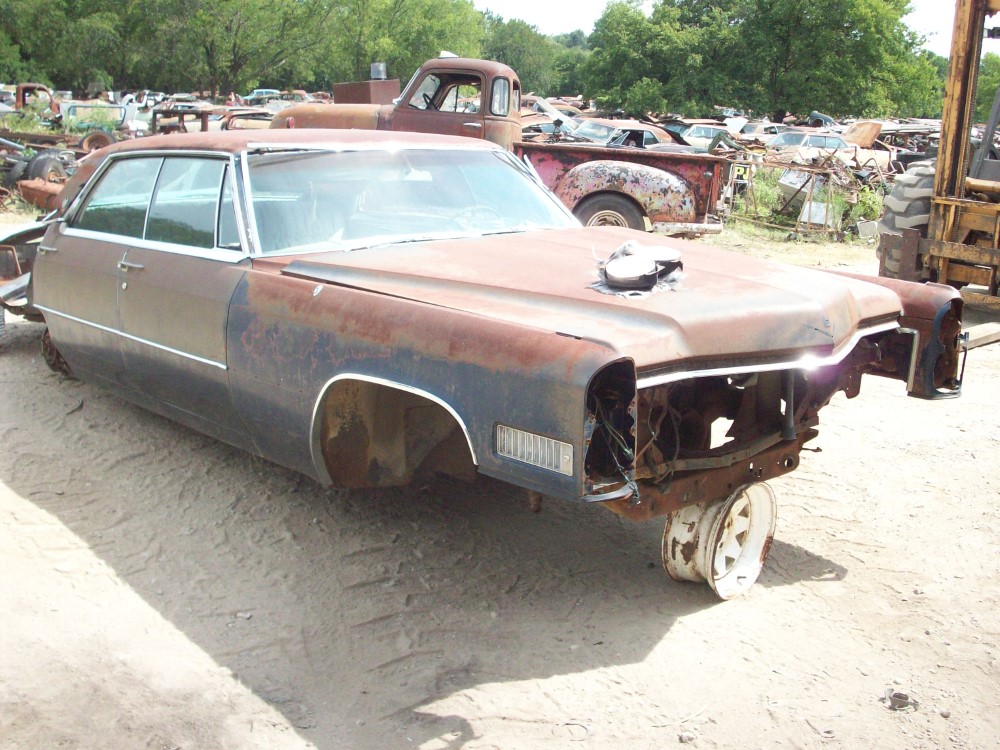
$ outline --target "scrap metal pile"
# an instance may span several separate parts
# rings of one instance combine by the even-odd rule
[[[19,198],[45,211],[53,209],[62,186],[76,168],[79,160],[91,152],[115,142],[151,134],[195,131],[267,128],[275,113],[282,108],[301,101],[329,101],[329,94],[317,96],[298,91],[258,90],[243,98],[232,93],[215,104],[209,93],[168,95],[147,90],[135,92],[108,92],[95,99],[74,100],[69,92],[54,92],[41,83],[21,83],[9,90],[0,90],[0,209]]]

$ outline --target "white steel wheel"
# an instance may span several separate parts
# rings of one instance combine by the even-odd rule
[[[745,593],[757,579],[772,543],[776,521],[776,503],[773,491],[765,483],[756,483],[740,488],[726,500],[688,506],[670,515],[665,524],[662,546],[662,557],[665,570],[674,580],[699,582],[706,581],[721,599],[729,599]]]

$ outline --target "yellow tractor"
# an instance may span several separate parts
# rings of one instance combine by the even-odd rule
[[[936,161],[916,161],[907,172],[897,177],[880,222],[879,271],[881,276],[917,281],[930,281],[961,288],[966,303],[1000,312],[1000,299],[997,295],[1000,273],[1000,153],[993,142],[1000,118],[1000,90],[996,95],[987,127],[976,141],[971,136],[983,37],[1000,38],[1000,26],[986,30],[987,19],[1000,11],[1000,0],[957,0],[949,73],[946,85],[941,136]]]

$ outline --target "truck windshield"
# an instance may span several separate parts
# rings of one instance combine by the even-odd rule
[[[263,254],[353,249],[402,242],[468,237],[540,229],[579,226],[576,220],[508,151],[451,148],[347,151],[281,151],[249,155],[250,196],[258,247]]]

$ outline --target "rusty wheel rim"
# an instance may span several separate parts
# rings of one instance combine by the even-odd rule
[[[610,226],[627,228],[629,226],[624,216],[617,212],[609,210],[603,210],[594,214],[588,222],[586,226]]]

